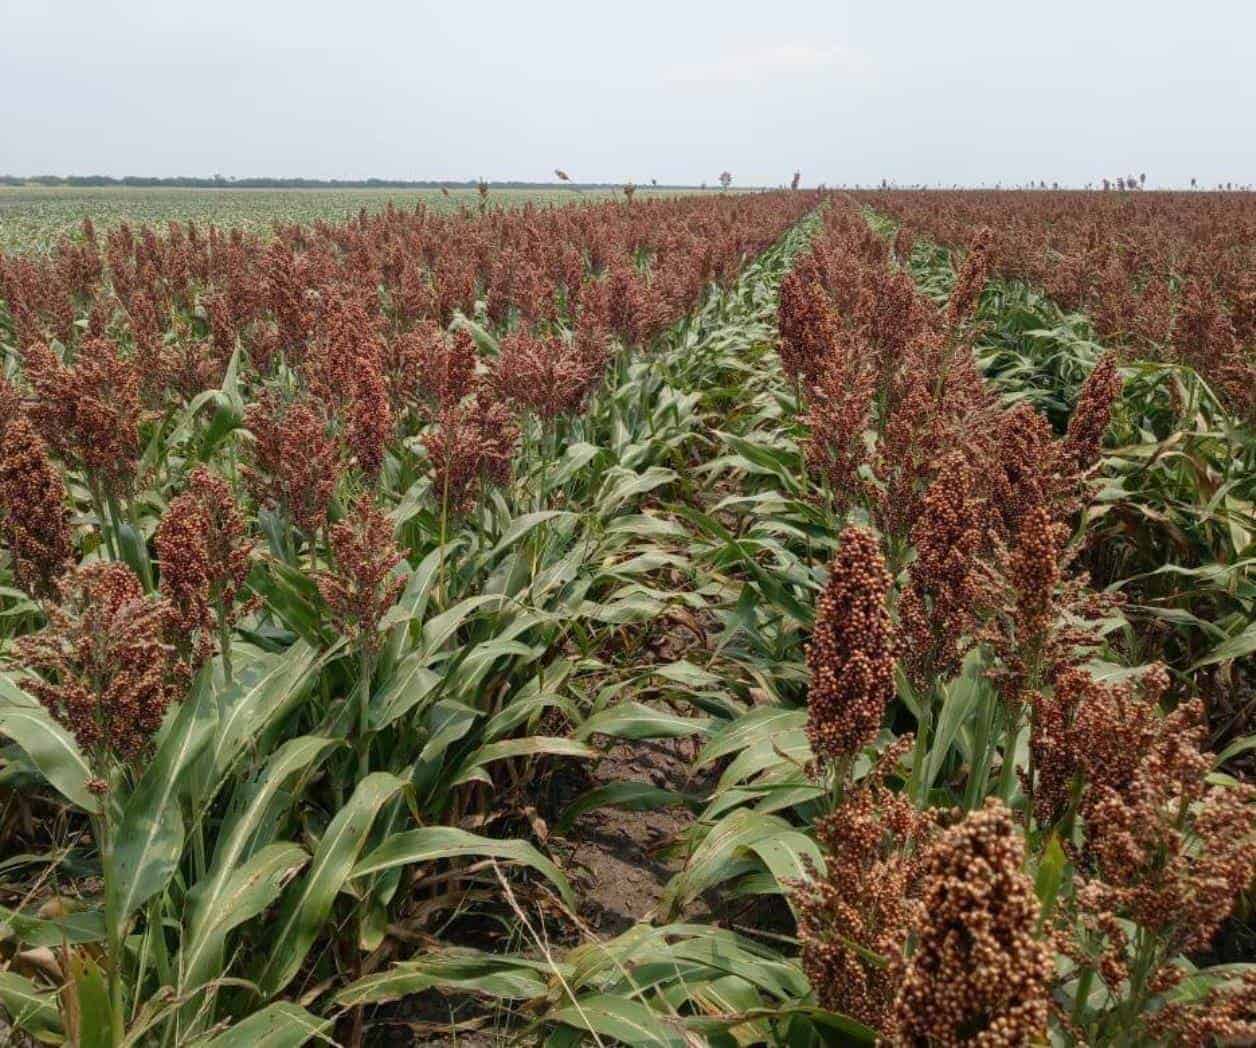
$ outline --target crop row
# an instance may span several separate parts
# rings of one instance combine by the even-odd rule
[[[566,875],[525,838],[475,832],[511,819],[538,757],[593,758],[586,734],[618,731],[606,717],[571,737],[590,712],[574,683],[616,631],[661,609],[650,582],[659,566],[633,552],[650,530],[641,499],[676,475],[666,466],[676,422],[648,369],[627,351],[685,335],[689,313],[815,204],[800,193],[453,215],[390,210],[343,225],[281,228],[273,239],[180,226],[67,238],[47,257],[3,260],[0,506],[7,577],[0,728],[11,740],[4,773],[26,816],[6,823],[6,970],[0,972],[0,996],[13,1019],[45,1039],[233,1044],[296,1043],[340,1020],[346,1040],[360,1041],[363,996],[341,991],[387,966],[398,947],[516,864],[536,874],[505,896],[538,897],[554,913],[576,903]]]
[[[1127,617],[1120,576],[1099,591],[1082,565],[1095,557],[1094,531],[1104,527],[1102,497],[1119,469],[1104,448],[1114,417],[1143,410],[1146,400],[1121,395],[1129,373],[1112,352],[1083,362],[1087,375],[1063,413],[1060,433],[1026,396],[1004,397],[1017,378],[1004,364],[1000,382],[987,382],[978,364],[1000,362],[980,343],[1008,300],[986,282],[1002,256],[988,232],[976,237],[939,304],[916,288],[938,256],[906,231],[885,240],[853,206],[829,210],[825,232],[781,288],[781,357],[801,400],[807,468],[846,519],[808,642],[807,740],[824,793],[797,815],[820,846],[826,869],[795,891],[804,969],[819,1003],[901,1043],[1037,1043],[1048,1035],[1059,1043],[1224,1043],[1250,1036],[1255,983],[1240,966],[1195,967],[1250,890],[1256,870],[1256,792],[1217,769],[1251,744],[1248,735],[1220,756],[1209,752],[1206,707],[1193,672],[1145,660],[1157,643]],[[1246,608],[1243,635],[1212,662],[1240,660],[1252,617]],[[1110,545],[1139,545],[1136,526],[1109,536]],[[913,194],[898,209],[915,218]]]
[[[982,246],[994,273],[1038,284],[1062,309],[1086,311],[1102,341],[1140,359],[1180,361],[1197,369],[1227,399],[1234,411],[1250,420],[1256,416],[1256,206],[1251,194],[1197,193],[1114,194],[1078,193],[953,192],[900,193],[861,193],[858,199],[900,223],[906,247],[917,234],[949,247],[967,247],[982,230]]]

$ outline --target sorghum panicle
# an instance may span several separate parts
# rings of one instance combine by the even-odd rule
[[[201,465],[189,476],[185,490],[172,501],[154,533],[154,542],[160,567],[160,590],[168,602],[171,635],[193,665],[198,665],[212,656],[217,631],[235,621],[237,597],[248,575],[253,545],[246,540],[244,522],[225,480]]]
[[[810,675],[806,731],[815,757],[822,763],[832,763],[853,756],[878,736],[886,705],[894,693],[894,641],[886,601],[891,581],[878,541],[870,531],[851,524],[842,532],[827,584],[816,604],[815,624],[805,656]]]
[[[1031,879],[1024,873],[1025,846],[1011,813],[994,798],[940,835],[923,856],[920,921],[914,930],[915,946],[906,962],[894,1006],[895,1042],[907,1045],[939,1045],[1023,1046],[1045,1040],[1054,962],[1052,949],[1038,937],[1039,905]]]
[[[811,386],[805,421],[809,432],[803,448],[809,469],[821,476],[839,506],[845,506],[855,498],[859,489],[856,472],[869,454],[862,435],[870,423],[875,376],[858,358],[856,346],[836,346],[821,366],[815,381]]]
[[[1092,468],[1098,461],[1104,435],[1110,422],[1114,403],[1120,395],[1123,384],[1118,368],[1115,354],[1107,353],[1101,358],[1085,381],[1077,404],[1070,418],[1064,445],[1065,456],[1075,471],[1084,472]]]
[[[1061,519],[1072,512],[1070,481],[1061,474],[1066,472],[1061,442],[1057,441],[1046,417],[1027,403],[1019,403],[999,413],[985,432],[976,434],[983,455],[992,466],[987,475],[992,503],[1001,518],[1001,531],[1005,541],[1016,534],[1024,517],[1034,508],[1045,507],[1053,518]]]
[[[352,640],[370,651],[376,651],[382,639],[378,630],[379,622],[396,601],[405,584],[405,578],[392,570],[405,559],[395,543],[392,521],[380,511],[370,496],[361,494],[347,509],[346,516],[332,527],[330,537],[333,566],[331,570],[318,573],[316,582],[323,597],[329,606],[337,629]]]
[[[953,290],[947,304],[947,319],[951,325],[957,325],[967,319],[975,306],[989,278],[990,268],[989,252],[993,235],[991,229],[985,228],[977,233],[958,272]]]
[[[1084,869],[1089,873],[1077,895],[1084,910],[1127,918],[1169,942],[1169,953],[1204,951],[1256,874],[1256,788],[1249,784],[1213,785],[1205,781],[1214,761],[1201,748],[1205,733],[1202,703],[1193,699],[1162,717],[1150,713],[1151,738],[1139,752],[1121,754],[1133,765],[1131,774],[1114,775],[1110,765],[1096,770],[1095,753],[1082,754],[1082,773],[1089,784],[1082,804],[1085,826]],[[1083,722],[1084,705],[1078,716],[1079,730],[1095,740],[1096,724]]]
[[[908,582],[898,605],[903,638],[905,667],[914,686],[924,688],[934,679],[946,680],[957,672],[967,651],[975,644],[979,623],[992,604],[994,581],[987,562],[991,545],[991,509],[981,494],[980,476],[964,451],[948,454],[924,497],[922,510],[910,532],[917,558],[910,564]]]
[[[64,478],[49,458],[47,447],[26,417],[20,414],[0,430],[0,533],[13,560],[15,575],[20,586],[35,596],[48,599],[56,593],[56,581],[73,563],[73,543],[69,525],[68,494]]]
[[[1190,994],[1185,1000],[1169,1000],[1143,1022],[1143,1032],[1157,1043],[1171,1043],[1177,1048],[1211,1048],[1215,1045],[1243,1045],[1256,1043],[1256,971],[1249,968],[1238,977],[1213,986],[1200,999]]]
[[[442,408],[435,423],[421,438],[433,468],[433,489],[437,501],[443,508],[456,513],[467,512],[474,503],[477,485],[481,482],[503,485],[509,482],[513,461],[520,435],[519,425],[505,404],[489,388],[481,388],[472,400]]]
[[[1012,540],[1012,549],[1000,548],[997,558],[1001,573],[998,613],[986,626],[981,635],[997,657],[997,666],[989,672],[1009,710],[1018,710],[1026,699],[1067,668],[1082,663],[1103,641],[1095,623],[1119,606],[1120,597],[1091,590],[1085,573],[1069,578],[1064,574],[1075,551],[1067,548],[1069,527],[1055,518],[1040,504],[1025,513]]]
[[[168,636],[191,666],[200,666],[213,655],[213,615],[209,599],[208,518],[196,500],[184,494],[176,498],[163,515],[154,534],[154,542],[160,570],[160,590],[168,605],[167,624]]]
[[[245,424],[254,436],[252,467],[246,470],[245,476],[253,495],[259,502],[279,506],[306,535],[313,535],[326,521],[326,514],[341,471],[341,455],[336,443],[329,434],[326,420],[313,402],[301,399],[286,404],[274,391],[265,390],[246,411]]]
[[[161,638],[166,618],[165,602],[145,594],[137,577],[123,564],[112,562],[86,565],[75,569],[60,581],[60,603],[47,605],[48,624],[39,632],[19,638],[14,645],[15,656],[26,669],[40,675],[22,683],[76,739],[98,777],[105,777],[109,758],[130,762],[143,754],[161,724],[172,697],[172,654]]]
[[[500,354],[493,372],[493,385],[499,395],[537,414],[545,421],[578,409],[589,387],[589,374],[586,366],[570,341],[560,338],[540,339],[517,330],[502,341]]]
[[[448,334],[433,325],[425,325],[413,334],[419,339],[420,385],[421,392],[439,407],[448,407],[458,404],[471,392],[474,384],[478,358],[474,338],[463,328]]]
[[[1084,669],[1066,666],[1055,675],[1052,686],[1035,695],[1031,745],[1034,759],[1035,779],[1027,793],[1032,797],[1034,814],[1040,826],[1051,826],[1064,816],[1074,798],[1084,771],[1082,786],[1091,785],[1120,788],[1130,781],[1142,753],[1153,747],[1161,727],[1156,705],[1169,684],[1163,667],[1155,666],[1138,681],[1100,682]]]
[[[72,366],[66,366],[46,344],[34,343],[24,350],[24,371],[37,396],[30,409],[30,417],[50,446],[68,463],[80,466],[98,480],[108,494],[125,495],[132,485],[139,460],[140,384],[134,364],[122,358],[112,341],[88,339],[84,342]]]
[[[818,373],[832,345],[836,342],[840,331],[839,322],[823,286],[817,280],[808,280],[800,270],[790,271],[781,282],[778,307],[779,355],[786,374],[795,381]]]
[[[804,970],[821,1006],[850,1016],[875,1029],[888,1030],[909,931],[920,920],[918,892],[922,849],[935,831],[931,814],[915,809],[906,796],[885,786],[885,779],[912,746],[912,736],[902,736],[881,757],[870,774],[846,789],[838,806],[815,823],[816,837],[825,850],[826,872],[796,886],[794,894]]]

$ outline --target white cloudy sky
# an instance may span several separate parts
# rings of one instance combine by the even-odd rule
[[[293,175],[328,177],[546,179],[559,166],[580,180],[711,181],[726,167],[740,184],[775,184],[800,167],[806,182],[1010,183],[1039,178],[1080,184],[1102,176],[1145,171],[1152,185],[1256,181],[1256,4],[1249,2],[1021,0],[864,0],[613,0],[516,0],[393,0],[0,0],[0,173]]]

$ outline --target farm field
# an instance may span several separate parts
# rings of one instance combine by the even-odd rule
[[[385,208],[314,193],[232,193],[198,214],[118,210],[81,230],[75,203],[20,220],[0,271],[0,1015],[36,1042],[111,1045],[492,1044],[597,1045],[1212,1045],[1256,1040],[1256,784],[1256,248],[1256,204],[1237,194],[779,192],[574,201],[562,208],[439,209]]]
[[[0,186],[0,249],[9,253],[48,249],[61,237],[75,232],[87,217],[103,232],[124,222],[161,227],[172,221],[241,229],[268,234],[275,223],[309,224],[315,221],[344,222],[364,209],[373,214],[392,204],[398,208],[411,209],[418,204],[441,210],[478,207],[479,197],[475,189],[454,189],[445,193],[438,189],[231,189],[33,186]],[[610,191],[493,189],[490,194],[491,206],[553,205],[614,196]],[[637,190],[641,198],[678,195],[684,191],[654,191],[646,187]]]

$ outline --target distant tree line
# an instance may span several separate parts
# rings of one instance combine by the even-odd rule
[[[42,175],[26,177],[0,175],[0,185],[15,186],[29,185],[78,187],[197,188],[300,189],[477,189],[482,180],[472,179],[461,181],[382,179],[374,178],[355,180],[257,177],[233,178],[217,175],[206,177],[169,177],[165,178],[132,176],[118,178],[101,175],[72,176]],[[560,187],[552,182],[506,181],[491,181],[486,184],[491,189],[554,189]],[[575,190],[619,190],[622,183],[580,183],[564,181],[560,188]],[[678,184],[661,185],[652,180],[650,187],[669,190],[695,188]]]

